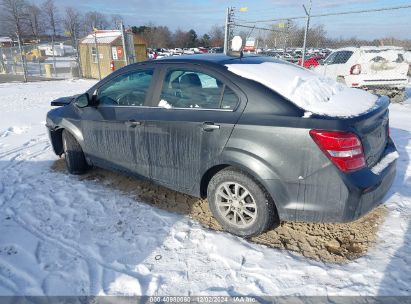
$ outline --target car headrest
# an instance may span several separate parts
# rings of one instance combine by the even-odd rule
[[[193,88],[202,88],[201,80],[200,79],[198,75],[194,73],[184,74],[180,79],[180,86],[182,89],[190,87]]]
[[[171,87],[174,89],[179,89],[180,87],[180,82],[178,77],[171,82]]]

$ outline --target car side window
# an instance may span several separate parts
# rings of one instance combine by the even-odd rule
[[[121,75],[103,85],[98,91],[97,97],[100,105],[136,106],[143,106],[153,77],[153,70],[140,70]]]
[[[202,72],[186,70],[169,70],[165,77],[160,97],[160,100],[157,106],[167,108],[189,108],[212,109],[219,109],[234,110],[239,101],[238,97],[233,90],[219,80],[212,76]]]
[[[325,61],[324,63],[327,64],[344,64],[349,60],[353,53],[352,51],[339,51],[331,54],[330,55]]]

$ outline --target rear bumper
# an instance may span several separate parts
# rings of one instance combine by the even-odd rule
[[[347,178],[346,186],[348,187],[350,194],[346,202],[346,209],[341,219],[341,222],[348,222],[353,221],[363,216],[375,208],[383,203],[383,199],[392,185],[394,181],[396,173],[396,159],[386,166],[383,171],[378,174],[374,174],[369,168],[353,173],[350,177]],[[388,154],[396,151],[395,144],[390,140],[388,145],[386,147],[382,157],[383,158]]]
[[[366,88],[371,89],[375,88],[379,89],[384,88],[394,88],[401,89],[405,88],[408,83],[408,77],[400,77],[389,79],[382,78],[380,79],[374,79],[370,78],[370,79],[359,77],[355,75],[349,75],[344,77],[345,82],[348,86],[356,88]]]
[[[341,173],[338,169],[333,166],[320,171],[310,177],[305,179],[298,183],[285,183],[288,202],[277,207],[280,219],[286,221],[320,222],[337,223],[351,222],[363,216],[375,208],[383,203],[383,199],[389,190],[394,180],[396,173],[396,159],[390,163],[378,174],[374,174],[370,168],[365,168],[350,174]],[[388,154],[396,151],[394,143],[390,139],[381,158],[382,159]]]

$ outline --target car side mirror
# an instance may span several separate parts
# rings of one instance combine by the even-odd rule
[[[74,102],[77,107],[82,108],[86,107],[90,105],[90,100],[89,95],[88,93],[84,93],[76,98]]]

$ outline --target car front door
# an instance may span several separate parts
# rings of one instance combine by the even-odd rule
[[[158,83],[157,94],[153,96],[151,113],[148,117],[145,125],[150,161],[150,178],[178,190],[190,193],[198,183],[201,173],[214,163],[218,163],[220,155],[228,139],[246,104],[246,97],[239,88],[221,74],[201,66],[179,65],[167,64],[162,69],[163,81]]]
[[[84,108],[82,115],[82,128],[85,146],[85,152],[91,158],[93,163],[104,167],[108,167],[136,173],[147,177],[149,173],[149,165],[148,150],[144,141],[145,139],[144,135],[145,105],[150,98],[152,90],[154,74],[154,68],[141,67],[141,68],[123,73],[113,79],[108,81],[98,88],[94,97],[97,101],[97,106]]]

